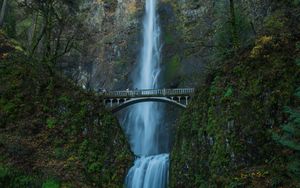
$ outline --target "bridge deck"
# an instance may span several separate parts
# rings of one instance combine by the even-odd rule
[[[176,89],[150,89],[142,90],[116,91],[100,92],[99,94],[103,96],[105,98],[129,98],[148,97],[164,97],[173,96],[171,97],[178,96],[185,96],[190,95],[194,93],[194,88],[180,88]]]

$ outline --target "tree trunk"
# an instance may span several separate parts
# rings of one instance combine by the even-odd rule
[[[7,0],[4,0],[2,4],[2,6],[0,16],[0,27],[2,27],[3,26],[4,18],[5,13],[7,5]]]
[[[232,42],[233,48],[237,49],[239,46],[238,36],[237,27],[236,20],[235,7],[234,0],[230,0],[230,13],[232,29]]]

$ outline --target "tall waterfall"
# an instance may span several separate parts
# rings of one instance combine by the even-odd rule
[[[130,109],[125,118],[123,124],[129,137],[132,150],[137,157],[132,168],[129,171],[125,183],[127,188],[167,188],[169,163],[168,144],[168,137],[166,131],[162,131],[163,113],[163,107],[159,104],[150,102],[135,105]],[[145,13],[143,24],[143,46],[141,50],[141,55],[140,60],[133,77],[133,84],[135,88],[142,89],[151,89],[158,88],[158,79],[160,72],[160,51],[161,47],[160,40],[160,30],[156,8],[157,3],[156,0],[146,0]]]

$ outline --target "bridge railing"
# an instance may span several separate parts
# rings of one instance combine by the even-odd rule
[[[194,88],[179,88],[177,89],[155,89],[137,90],[132,90],[118,91],[114,91],[100,92],[99,94],[105,97],[110,98],[118,98],[116,97],[124,98],[128,97],[129,98],[138,97],[142,97],[161,96],[180,96],[189,95],[193,93],[194,93]]]

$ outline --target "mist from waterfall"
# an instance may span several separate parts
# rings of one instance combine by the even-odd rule
[[[129,138],[132,150],[137,157],[132,168],[129,171],[125,183],[127,188],[162,188],[167,187],[169,163],[168,144],[169,144],[168,135],[163,129],[163,115],[164,111],[162,105],[154,102],[146,102],[144,103],[137,104],[130,108],[124,120],[123,125]],[[160,52],[161,48],[160,37],[160,30],[156,8],[157,3],[156,0],[146,0],[145,13],[143,24],[143,43],[139,63],[135,71],[133,78],[133,87],[139,89],[153,89],[158,88],[158,80],[161,69],[160,68]]]

